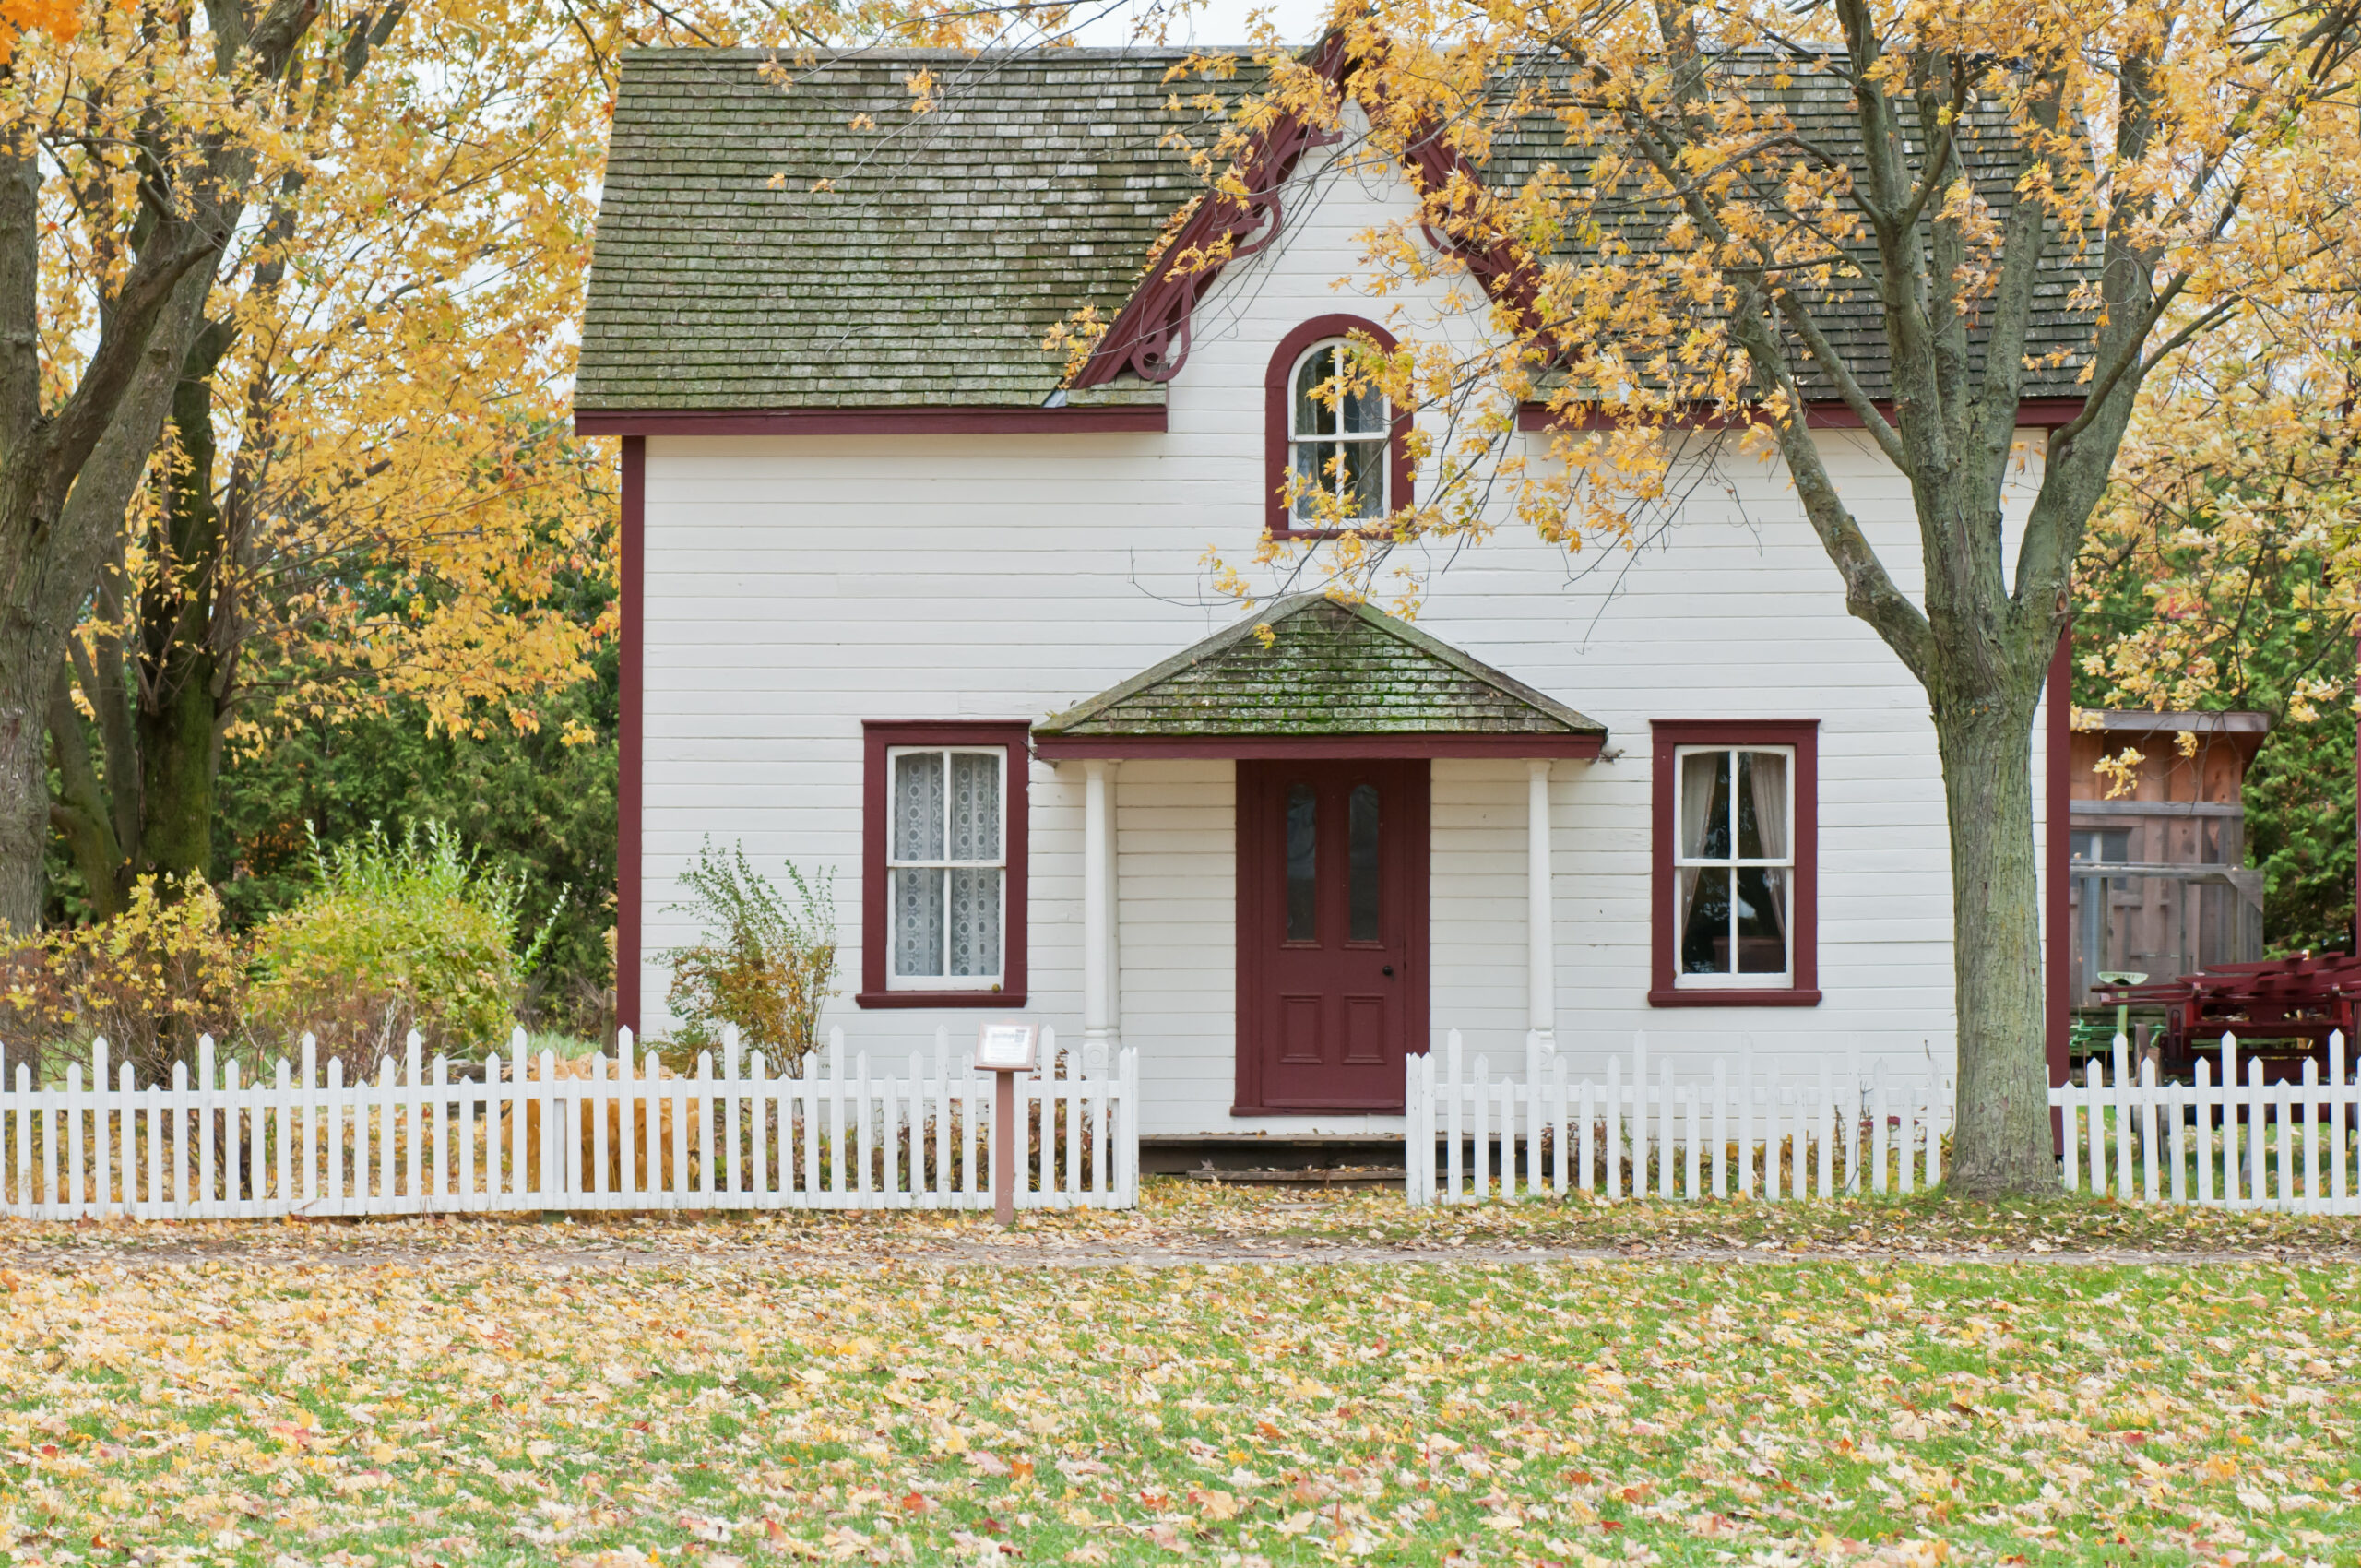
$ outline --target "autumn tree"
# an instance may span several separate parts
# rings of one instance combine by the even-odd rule
[[[366,33],[319,39],[303,72],[303,163],[287,171],[219,262],[204,317],[188,346],[162,444],[101,568],[84,624],[55,674],[48,721],[60,792],[51,814],[71,848],[94,914],[112,914],[139,874],[208,873],[221,745],[260,742],[281,719],[351,712],[414,693],[443,725],[530,724],[532,695],[579,674],[594,628],[551,603],[553,574],[603,571],[611,457],[568,434],[564,399],[599,156],[602,94],[578,39],[541,5],[494,3],[384,13]]]
[[[1344,100],[1366,115],[1368,148],[1418,172],[1423,208],[1369,242],[1382,282],[1489,283],[1480,344],[1436,332],[1358,366],[1399,401],[1428,408],[1425,456],[1437,482],[1383,532],[1323,546],[1331,569],[1362,585],[1406,542],[1484,534],[1512,515],[1570,544],[1627,535],[1635,507],[1656,498],[1694,421],[1710,415],[1778,457],[1845,587],[1845,601],[1924,686],[1940,754],[1950,828],[1958,1042],[1956,1181],[1974,1193],[2032,1192],[2055,1185],[2047,1093],[2031,770],[2032,722],[2070,613],[2070,569],[2148,377],[2213,330],[2352,279],[2355,11],[2346,0],[2197,6],[2178,0],[1833,0],[1828,5],[1563,0],[1481,9],[1447,0],[1375,0],[1335,16],[1353,70],[1341,91],[1304,61],[1274,53],[1238,117],[1240,140],[1278,111],[1340,126]],[[1833,483],[1805,419],[1812,403],[1841,405],[1910,488],[1926,587],[1907,593]],[[2075,402],[2037,454],[2020,449],[2021,403],[2035,376],[2063,370]],[[1548,466],[1515,457],[1515,408],[1543,399],[1558,417]],[[2012,541],[2001,501],[2010,469],[2035,457],[2031,511]],[[1550,133],[1529,179],[1486,175],[1501,148],[1533,155],[1536,125]]]
[[[2106,496],[2094,517],[2076,568],[2076,702],[2092,707],[2260,710],[2273,721],[2247,777],[2247,843],[2266,877],[2265,941],[2279,951],[2349,943],[2354,908],[2355,640],[2361,615],[2361,357],[2343,301],[2328,297],[2222,333],[2184,357],[2144,391]]]
[[[11,49],[0,74],[0,922],[22,931],[35,923],[49,809],[43,754],[49,699],[71,635],[160,434],[219,258],[255,193],[283,172],[290,69],[315,30],[367,25],[303,0],[221,1],[199,14],[146,5],[84,5],[73,18],[34,0],[36,30],[8,30]]]
[[[29,148],[23,213],[0,212],[38,297],[42,328],[33,421],[77,377],[91,390],[59,414],[106,458],[84,472],[70,442],[47,471],[65,511],[21,532],[24,606],[0,636],[0,921],[24,927],[34,918],[43,827],[53,821],[68,842],[98,913],[117,907],[138,873],[205,869],[223,741],[257,736],[274,713],[321,716],[415,694],[438,724],[531,723],[531,695],[575,672],[593,632],[549,608],[552,573],[581,570],[611,504],[611,447],[569,437],[564,403],[608,110],[619,54],[632,43],[775,44],[781,91],[804,63],[872,40],[939,46],[1052,42],[1095,15],[1091,7],[715,0],[582,6],[557,0],[390,0],[356,8],[154,10],[87,3],[26,16],[56,23],[18,61],[6,112]],[[43,734],[60,794],[42,789]]]

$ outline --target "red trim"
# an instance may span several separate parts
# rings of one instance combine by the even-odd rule
[[[1613,428],[1618,420],[1612,412],[1589,410],[1569,416],[1555,415],[1546,405],[1527,403],[1519,407],[1517,421],[1521,432],[1545,432],[1560,426],[1577,431]],[[2082,414],[2085,400],[2074,398],[2023,398],[2019,405],[2016,428],[2058,429]],[[1857,413],[1841,402],[1817,401],[1808,406],[1806,422],[1809,428],[1859,429],[1865,423]],[[1728,429],[1736,422],[1718,412],[1673,417],[1667,422],[1686,429]],[[1890,421],[1894,417],[1894,405],[1889,400],[1879,400],[1874,406]]]
[[[1267,366],[1265,384],[1266,530],[1275,539],[1318,539],[1338,537],[1342,530],[1293,529],[1285,493],[1290,469],[1292,374],[1297,360],[1315,343],[1359,332],[1371,339],[1383,352],[1391,353],[1399,346],[1395,338],[1382,326],[1354,315],[1332,314],[1309,319],[1281,339]],[[1408,410],[1399,410],[1393,421],[1388,459],[1389,511],[1397,511],[1412,504],[1412,476],[1406,443],[1413,421]]]
[[[1285,221],[1281,194],[1307,151],[1340,141],[1342,132],[1309,126],[1299,116],[1287,113],[1258,135],[1232,166],[1243,198],[1208,193],[1158,257],[1222,257],[1219,263],[1150,267],[1072,385],[1084,387],[1108,384],[1127,371],[1153,383],[1171,379],[1188,356],[1192,310],[1228,265],[1264,251],[1279,237]],[[1450,232],[1460,214],[1445,213],[1442,231],[1422,203],[1421,228],[1437,252],[1455,253],[1495,304],[1525,320],[1534,317],[1539,272],[1513,243],[1489,235],[1470,249]],[[1442,127],[1430,127],[1405,148],[1401,162],[1422,196],[1450,190],[1454,176],[1465,174],[1465,189],[1483,191],[1482,176],[1472,160],[1448,142]],[[1358,61],[1347,53],[1343,31],[1331,30],[1304,64],[1340,95]]]
[[[2070,678],[2071,638],[2070,631],[2060,636],[2047,672],[2046,757],[2047,816],[2044,849],[2047,926],[2044,944],[2047,983],[2046,997],[2046,1047],[2051,1087],[2064,1086],[2070,1074],[2070,815],[2071,725]]]
[[[1162,432],[1167,428],[1166,409],[1158,405],[1097,408],[991,407],[901,407],[755,410],[673,411],[661,410],[576,412],[574,425],[578,435],[710,435],[968,434],[997,434],[1060,433]]]
[[[1296,114],[1287,113],[1255,137],[1232,167],[1242,198],[1207,190],[1177,233],[1157,255],[1082,368],[1069,381],[1076,388],[1105,385],[1128,372],[1152,383],[1170,380],[1188,356],[1192,310],[1228,265],[1256,255],[1277,239],[1283,227],[1282,193],[1307,151],[1340,141],[1342,132],[1313,128]],[[1341,32],[1330,31],[1305,64],[1333,85],[1340,85],[1349,65]],[[1202,257],[1223,256],[1218,265],[1202,265]]]
[[[1029,838],[1027,725],[1020,721],[864,720],[861,889],[861,988],[853,1000],[860,1008],[1018,1008],[1026,1003]],[[887,969],[889,909],[885,869],[889,825],[887,748],[928,745],[1003,746],[1007,753],[1004,802],[1007,865],[1003,988],[995,991],[913,992],[890,989]]]
[[[1666,1007],[1694,1006],[1817,1006],[1824,995],[1819,989],[1650,989],[1647,999],[1652,1006]]]
[[[1358,1100],[1296,1100],[1271,1104],[1264,1084],[1264,1052],[1258,1042],[1268,1023],[1259,1005],[1264,1001],[1266,934],[1284,921],[1276,903],[1283,897],[1277,875],[1283,862],[1283,846],[1273,840],[1275,785],[1242,767],[1236,781],[1234,871],[1236,956],[1233,1117],[1331,1114],[1398,1115],[1406,1109],[1399,1098]],[[1431,777],[1422,759],[1414,758],[1399,770],[1402,791],[1407,815],[1399,840],[1410,852],[1394,869],[1392,894],[1404,917],[1404,1054],[1419,1050],[1430,1028]]]
[[[1381,734],[1309,738],[1278,736],[1186,737],[1123,736],[1041,736],[1035,741],[1037,754],[1048,761],[1097,758],[1397,759],[1480,757],[1592,759],[1601,754],[1604,734],[1552,734],[1465,733],[1462,734]]]
[[[1652,722],[1651,848],[1652,1006],[1815,1006],[1821,999],[1817,974],[1818,719],[1657,720]],[[1677,878],[1674,864],[1678,826],[1675,818],[1675,749],[1683,744],[1774,744],[1793,746],[1796,758],[1792,987],[1724,990],[1678,987]]]
[[[615,1020],[618,1026],[641,1031],[642,869],[641,864],[644,760],[645,440],[629,434],[620,444],[620,635],[619,648],[618,823],[616,909]]]

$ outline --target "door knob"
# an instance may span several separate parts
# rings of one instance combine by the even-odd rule
[[[1382,967],[1382,974],[1387,978],[1393,978],[1394,974],[1394,967],[1392,965],[1386,965]]]

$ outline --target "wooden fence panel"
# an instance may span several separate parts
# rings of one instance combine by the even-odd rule
[[[1020,1147],[1003,1152],[987,1141],[995,1078],[951,1057],[947,1032],[940,1033],[931,1071],[920,1055],[877,1072],[864,1051],[848,1061],[842,1034],[776,1073],[763,1051],[743,1051],[732,1029],[719,1053],[700,1052],[691,1077],[668,1074],[653,1051],[635,1064],[628,1030],[614,1054],[560,1063],[550,1051],[530,1055],[523,1033],[477,1063],[425,1058],[418,1036],[348,1085],[341,1059],[320,1065],[315,1039],[255,1075],[201,1039],[194,1063],[175,1063],[168,1083],[139,1086],[132,1063],[113,1063],[103,1039],[61,1082],[35,1083],[30,1063],[0,1063],[0,1212],[29,1218],[193,1218],[481,1212],[815,1207],[990,1208],[992,1161],[1015,1161],[1023,1206],[1133,1206],[1138,1196],[1136,1052],[1086,1063],[1044,1029],[1041,1070],[1018,1078]]]

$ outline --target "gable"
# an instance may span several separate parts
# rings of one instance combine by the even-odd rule
[[[1489,736],[1595,742],[1604,736],[1604,726],[1398,619],[1366,605],[1345,605],[1315,594],[1287,599],[1087,701],[1034,726],[1047,755],[1061,742],[1184,739]]]

